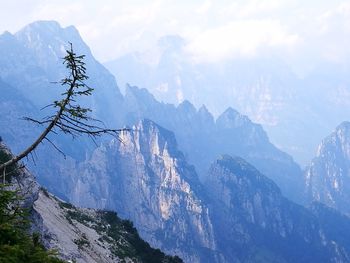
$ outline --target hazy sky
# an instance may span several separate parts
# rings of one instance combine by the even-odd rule
[[[62,26],[75,25],[98,59],[105,61],[118,57],[130,51],[145,50],[154,45],[159,37],[168,34],[178,34],[186,40],[186,50],[191,57],[197,61],[217,61],[238,56],[255,56],[270,52],[279,53],[291,60],[297,60],[302,62],[306,60],[315,62],[326,59],[335,63],[346,63],[350,55],[350,1],[332,0],[237,0],[194,1],[184,0],[171,1],[163,0],[156,1],[82,0],[21,0],[0,0],[1,5],[0,14],[0,31],[8,30],[13,33],[32,21],[39,20],[57,20]]]

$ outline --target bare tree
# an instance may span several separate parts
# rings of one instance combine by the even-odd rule
[[[64,93],[60,94],[64,97],[60,100],[55,101],[51,104],[46,106],[45,108],[50,107],[54,109],[54,114],[39,120],[27,117],[25,119],[40,125],[44,125],[46,127],[36,140],[26,149],[16,156],[14,156],[9,160],[1,164],[0,165],[0,173],[2,172],[5,179],[6,167],[13,165],[33,152],[42,141],[47,141],[52,144],[55,148],[61,152],[48,137],[49,133],[61,131],[74,137],[82,135],[88,135],[92,140],[104,134],[109,134],[119,139],[119,133],[127,129],[111,129],[105,128],[102,122],[89,116],[91,109],[80,106],[76,101],[78,97],[92,95],[93,90],[91,87],[87,86],[85,82],[88,78],[86,74],[86,69],[84,59],[85,55],[77,55],[73,50],[72,44],[70,42],[70,49],[66,51],[66,55],[63,59],[63,63],[64,63],[69,72],[69,76],[61,80],[60,83],[65,89]]]

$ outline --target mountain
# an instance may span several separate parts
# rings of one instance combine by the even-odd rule
[[[350,162],[350,122],[343,122],[336,128],[334,132],[324,139],[319,146],[317,152],[316,156],[312,161],[305,173],[306,181],[306,189],[309,200],[315,200],[334,208],[348,215],[350,214]]]
[[[144,241],[140,237],[130,221],[120,219],[115,212],[108,211],[78,208],[68,203],[62,201],[39,186],[34,177],[26,168],[14,168],[15,173],[9,173],[7,183],[8,183],[7,190],[17,191],[21,198],[21,206],[30,211],[30,219],[31,227],[30,232],[39,234],[40,241],[46,249],[57,250],[59,258],[72,262],[83,263],[89,262],[93,263],[130,262],[175,262],[183,262],[177,257],[171,257],[166,255],[159,250],[153,249]],[[0,159],[11,154],[7,148],[0,142]]]
[[[146,118],[154,121],[166,128],[174,132],[179,143],[179,147],[184,153],[190,163],[194,164],[198,172],[201,179],[205,177],[210,164],[215,158],[221,154],[237,155],[249,161],[263,173],[276,182],[286,196],[295,201],[302,203],[304,198],[302,195],[303,185],[303,176],[300,168],[289,155],[281,151],[272,144],[262,126],[251,121],[248,117],[243,115],[230,107],[215,120],[212,114],[203,105],[198,111],[189,101],[184,101],[176,107],[171,104],[160,103],[145,89],[140,89],[136,87],[127,86],[124,99],[125,108],[127,113],[125,123],[131,124],[140,119]]]
[[[232,106],[243,114],[249,116],[254,122],[261,123],[270,136],[272,142],[284,151],[292,155],[299,164],[306,165],[312,157],[319,142],[325,136],[341,121],[348,119],[349,113],[350,99],[348,65],[326,62],[303,75],[298,74],[285,59],[278,54],[263,52],[265,56],[255,57],[238,57],[217,61],[201,61],[192,57],[188,50],[189,45],[181,36],[173,35],[161,37],[158,42],[151,49],[141,52],[133,52],[105,63],[106,67],[118,78],[120,86],[130,83],[130,85],[146,88],[159,100],[168,103],[180,103],[184,100],[189,100],[198,108],[204,103],[216,117],[227,108]]]
[[[76,173],[71,174],[73,182],[67,187],[70,192],[66,195],[76,204],[82,206],[102,207],[116,211],[124,218],[132,220],[143,238],[153,245],[169,253],[178,255],[187,262],[216,262],[215,240],[208,210],[204,202],[205,198],[194,168],[187,163],[182,153],[178,150],[173,133],[148,120],[144,120],[132,128],[132,132],[123,134],[119,140],[113,140],[109,144],[98,147],[94,152],[89,160],[79,166]]]
[[[270,180],[241,158],[224,155],[212,164],[208,178],[205,184],[208,194],[211,200],[210,210],[212,215],[213,227],[217,232],[218,240],[218,248],[227,258],[229,262],[349,262],[350,242],[347,234],[332,228],[339,223],[348,228],[350,221],[337,213],[332,213],[325,207],[315,205],[314,212],[296,204],[283,197],[278,187]]]

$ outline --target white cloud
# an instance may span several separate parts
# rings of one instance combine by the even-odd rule
[[[189,1],[181,0],[177,1],[163,0],[148,1],[136,0],[125,1],[117,0],[49,0],[27,0],[24,5],[20,0],[2,1],[0,12],[0,31],[9,30],[13,33],[31,21],[45,19],[56,20],[64,26],[75,25],[98,59],[104,61],[109,60],[130,52],[147,50],[156,44],[157,38],[169,34],[177,34],[185,38],[188,44],[187,51],[198,59],[210,61],[216,61],[230,57],[259,55],[260,50],[272,49],[287,53],[293,51],[288,57],[292,60],[298,58],[303,59],[307,56],[314,60],[321,52],[324,57],[340,60],[347,59],[350,36],[350,2],[345,0],[311,0],[307,1],[285,0],[223,0]]]
[[[202,32],[193,38],[186,50],[191,54],[193,54],[197,60],[204,60],[213,61],[231,58],[235,56],[254,56],[259,48],[266,47],[292,46],[298,43],[300,37],[294,33],[290,33],[281,25],[279,21],[271,20],[240,20],[231,22],[226,25],[215,28]]]

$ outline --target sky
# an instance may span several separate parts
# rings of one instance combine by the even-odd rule
[[[185,49],[189,56],[196,62],[217,62],[238,57],[253,57],[271,53],[280,55],[292,62],[304,67],[326,60],[336,63],[347,63],[350,53],[350,1],[338,0],[297,0],[209,0],[199,1],[179,0],[175,1],[161,0],[150,1],[90,0],[13,0],[9,1],[0,0],[0,32],[7,31],[14,33],[29,23],[38,20],[56,20],[63,26],[74,25],[79,31],[98,59],[103,62],[117,58],[130,52],[144,51],[156,45],[158,39],[165,35],[178,35],[184,38],[186,45]]]

